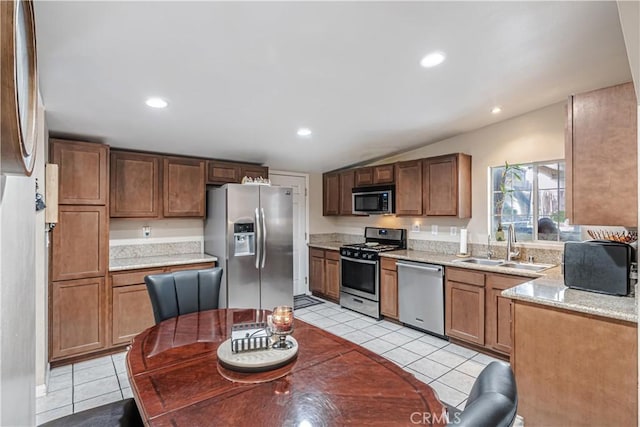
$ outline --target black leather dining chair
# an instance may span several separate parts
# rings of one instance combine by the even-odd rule
[[[152,305],[156,324],[173,317],[184,314],[219,308],[219,295],[223,269],[220,266],[211,269],[195,270],[189,270],[163,274],[145,276],[145,281]]]
[[[143,423],[135,402],[131,397],[123,400],[118,401],[65,416],[40,425],[40,427],[142,427]]]
[[[464,410],[461,411],[455,408],[449,408],[449,425],[460,427],[509,427],[515,422],[518,400],[515,378],[509,365],[502,362],[491,362],[479,375],[473,385]]]

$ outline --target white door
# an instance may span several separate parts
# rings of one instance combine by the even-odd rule
[[[273,186],[285,186],[293,188],[293,253],[294,295],[304,294],[308,293],[308,286],[306,282],[308,267],[307,228],[307,217],[306,186],[307,178],[305,175],[285,172],[269,172],[269,178]]]

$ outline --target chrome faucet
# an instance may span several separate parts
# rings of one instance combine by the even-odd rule
[[[520,251],[516,250],[512,252],[512,248],[515,248],[516,238],[514,229],[513,224],[509,224],[507,231],[507,244],[506,253],[507,251],[506,260],[508,261],[512,261],[512,259],[516,259],[520,254]]]
[[[493,252],[491,248],[491,236],[489,233],[488,237],[487,248],[487,259],[489,259],[490,260],[493,255]]]

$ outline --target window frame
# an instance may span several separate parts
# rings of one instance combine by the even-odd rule
[[[539,205],[540,201],[539,166],[557,163],[560,171],[560,164],[564,165],[564,170],[566,174],[566,159],[552,159],[546,160],[517,163],[510,163],[514,166],[521,166],[525,168],[531,167],[534,179],[532,181],[531,192],[532,196],[531,201],[531,215],[532,227],[531,240],[520,241],[523,243],[548,244],[558,245],[566,243],[561,238],[562,233],[558,227],[557,240],[547,240],[539,239],[538,222],[540,220]],[[505,164],[498,166],[490,166],[488,172],[489,177],[488,184],[489,191],[488,218],[488,228],[490,235],[495,235],[494,224],[496,205],[496,194],[494,178],[494,169],[505,168]],[[559,213],[561,205],[560,200],[560,194],[563,189],[565,197],[564,204],[566,213],[566,175],[562,187],[560,179],[557,180],[557,185],[555,189],[558,196],[558,209],[555,213]],[[502,215],[503,222],[504,224],[504,215]]]

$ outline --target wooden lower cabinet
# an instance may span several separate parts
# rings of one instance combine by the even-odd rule
[[[107,311],[105,281],[103,277],[95,278],[79,279],[60,282],[52,282],[50,288],[50,338],[49,342],[50,352],[50,360],[55,361],[67,357],[87,353],[105,348],[107,344],[106,333],[106,309]]]
[[[510,355],[512,344],[512,303],[510,299],[502,297],[501,292],[507,289],[533,279],[526,277],[484,272],[448,267],[446,271],[445,300],[445,332],[448,336],[487,348],[492,351],[506,355]]]
[[[446,282],[446,288],[445,299],[446,303],[445,314],[445,329],[446,335],[481,345],[485,343],[484,329],[485,325],[485,290],[483,286],[479,286],[475,284],[467,284],[454,281],[448,279]]]
[[[340,256],[339,251],[310,248],[309,255],[310,259],[309,263],[310,267],[310,291],[314,295],[334,301],[338,302],[340,295]]]
[[[325,290],[326,294],[330,299],[339,300],[340,296],[340,256],[338,251],[327,250],[325,253]]]
[[[485,310],[486,314],[485,327],[485,345],[495,351],[509,355],[512,348],[511,325],[512,327],[512,300],[501,295],[503,290],[516,286],[532,279],[523,277],[498,274],[486,274],[486,305]]]
[[[155,324],[153,310],[144,279],[148,275],[187,270],[213,268],[215,263],[199,263],[193,264],[170,266],[157,269],[129,270],[111,273],[111,318],[110,322],[111,328],[111,346],[129,344],[136,335]]]
[[[381,257],[380,286],[380,311],[383,316],[392,318],[398,321],[398,285],[396,261],[393,259]]]
[[[638,426],[638,354],[637,323],[621,321],[514,300],[514,340],[511,362],[518,388],[518,414],[524,418],[524,424],[528,426]]]

